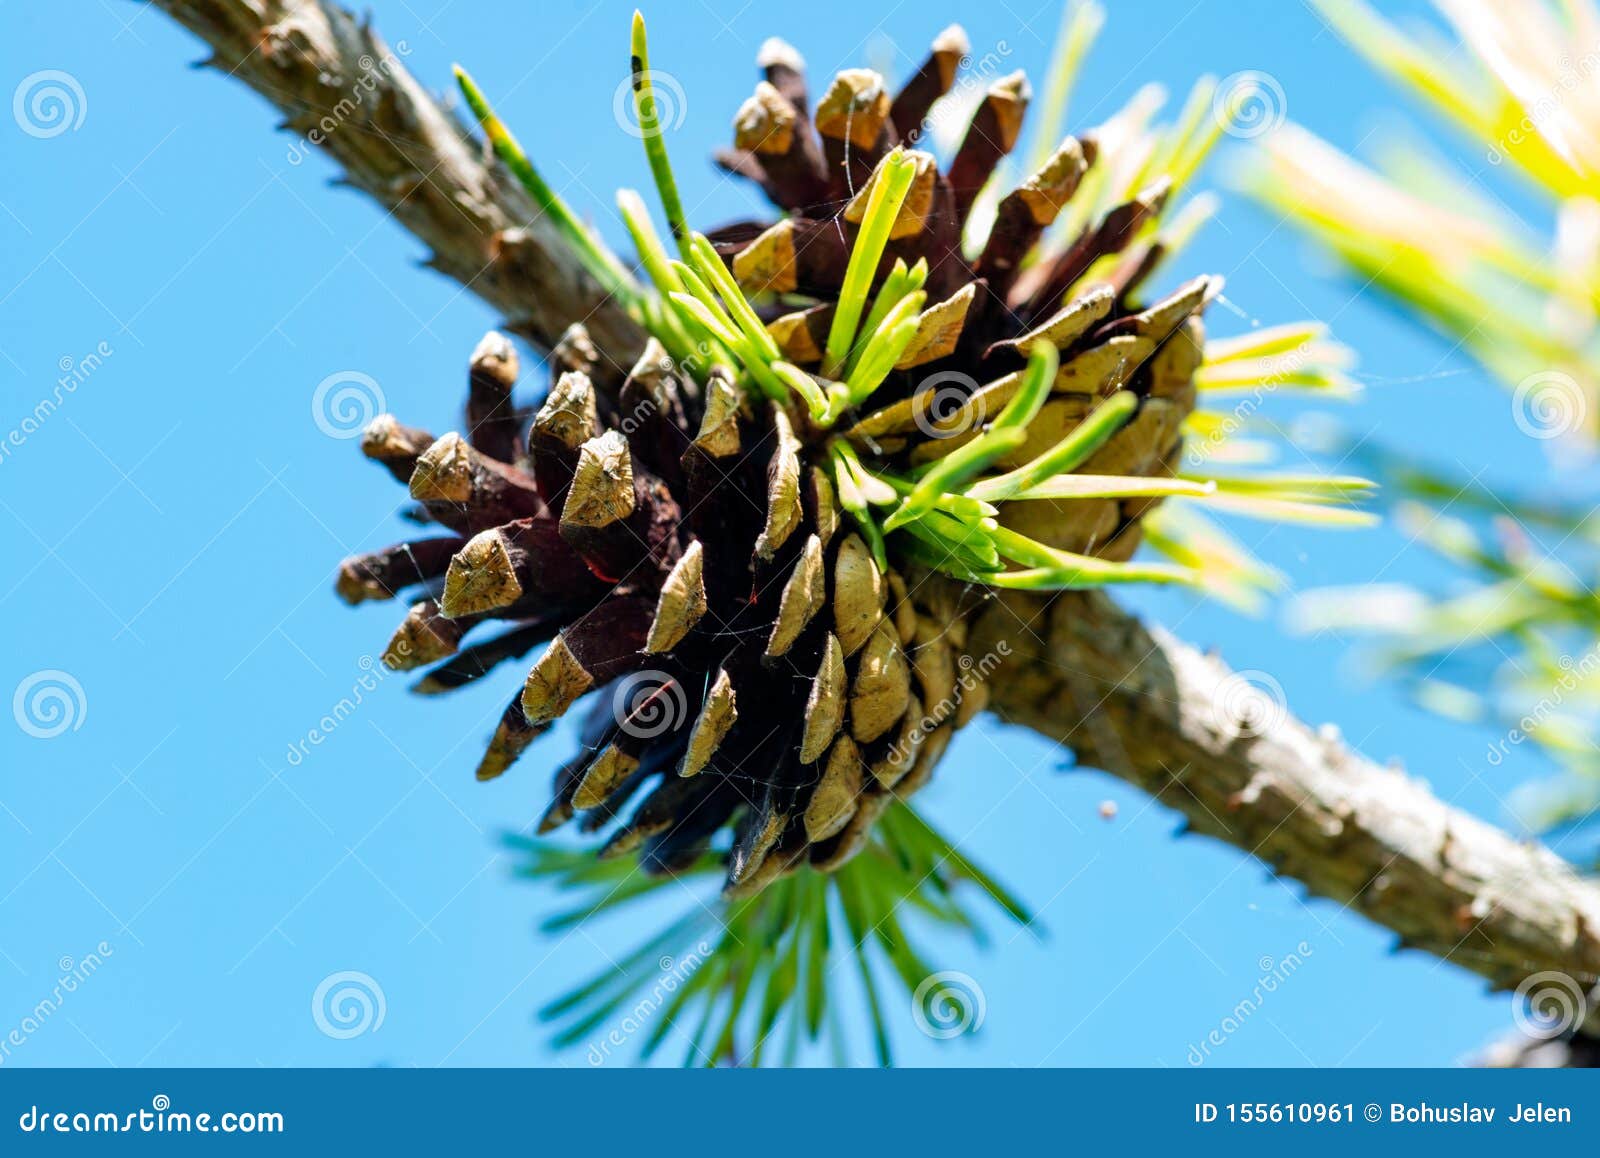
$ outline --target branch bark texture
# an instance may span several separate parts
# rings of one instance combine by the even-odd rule
[[[1333,734],[1315,731],[1283,710],[1240,720],[1241,676],[1094,593],[1047,598],[1006,594],[981,613],[971,643],[976,652],[1003,638],[1013,650],[992,690],[994,711],[1072,749],[1079,761],[1122,776],[1184,814],[1192,827],[1261,858],[1275,870],[1395,931],[1402,945],[1429,952],[1509,989],[1547,970],[1566,974],[1589,990],[1600,978],[1600,889],[1547,849],[1523,842],[1435,798],[1423,784],[1351,751]],[[601,349],[632,351],[642,339],[620,308],[606,299],[524,195],[397,62],[377,72],[377,90],[352,111],[340,103],[377,62],[394,59],[374,32],[326,0],[155,0],[156,4],[213,46],[212,65],[244,81],[287,114],[287,128],[305,135],[338,110],[347,110],[321,141],[355,186],[365,191],[433,250],[431,262],[503,312],[513,327],[547,348],[571,321],[584,321]],[[1593,1000],[1588,1028],[1600,1030]]]
[[[1600,980],[1600,888],[1542,845],[1518,839],[1436,798],[1423,783],[1349,749],[1333,728],[1313,730],[1244,675],[1130,614],[1098,591],[1053,598],[1003,595],[980,615],[970,648],[979,653],[1005,640],[1012,652],[993,684],[992,708],[1003,719],[1031,728],[1069,748],[1081,763],[1101,768],[1132,782],[1185,815],[1192,830],[1226,841],[1266,862],[1280,874],[1395,931],[1402,947],[1419,949],[1477,973],[1498,988],[1512,988],[1547,971],[1567,975],[1588,991]]]

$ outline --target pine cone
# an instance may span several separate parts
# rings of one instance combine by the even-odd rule
[[[961,234],[980,191],[1018,138],[1030,91],[1020,72],[992,84],[946,171],[928,153],[891,151],[917,140],[968,47],[953,26],[897,96],[869,69],[841,72],[817,103],[813,123],[799,56],[776,40],[761,50],[765,79],[735,117],[735,146],[717,161],[756,182],[786,217],[774,224],[740,223],[709,234],[719,267],[759,303],[760,321],[801,395],[755,391],[703,341],[688,359],[653,340],[616,391],[595,371],[620,353],[598,350],[577,325],[554,352],[548,396],[531,416],[512,401],[518,361],[508,340],[491,333],[471,358],[464,434],[430,435],[383,416],[367,430],[362,449],[408,485],[422,515],[448,532],[345,561],[337,590],[349,602],[419,594],[384,655],[392,669],[432,665],[415,690],[444,692],[543,646],[478,765],[479,779],[495,778],[579,699],[592,694],[579,754],[558,770],[542,833],[578,815],[585,832],[612,827],[600,856],[634,853],[649,872],[671,872],[725,846],[729,895],[744,895],[801,866],[835,869],[861,848],[882,809],[926,784],[953,731],[982,709],[992,658],[965,654],[967,619],[1000,564],[982,545],[948,544],[909,512],[918,502],[1013,532],[1015,541],[1120,565],[1140,543],[1140,518],[1160,496],[1094,486],[1095,475],[1139,479],[1172,474],[1203,348],[1200,312],[1220,282],[1201,277],[1147,309],[1134,296],[1162,255],[1144,226],[1168,196],[1159,180],[1034,266],[1024,262],[1097,159],[1095,140],[1068,138],[1040,169],[1000,201],[994,225],[975,261],[962,256]],[[829,394],[829,422],[801,400],[845,376],[830,340],[857,244],[892,172],[915,168],[869,280],[908,303],[893,356],[867,400]],[[926,481],[955,466],[1028,386],[1044,346],[1054,376],[994,465],[993,504],[913,493],[881,528],[866,512],[885,476]],[[1122,408],[1107,432],[1023,478],[1110,405]],[[1004,501],[1066,470],[1085,484],[1056,498]]]

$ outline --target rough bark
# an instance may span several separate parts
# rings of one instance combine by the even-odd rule
[[[996,713],[1066,745],[1080,761],[1124,777],[1184,814],[1192,826],[1258,857],[1283,874],[1397,932],[1403,945],[1430,952],[1508,989],[1544,971],[1559,971],[1590,989],[1600,977],[1600,890],[1546,848],[1522,842],[1436,799],[1421,783],[1372,762],[1284,712],[1256,734],[1244,734],[1227,712],[1238,683],[1225,665],[1133,617],[1099,593],[1056,597],[1004,596],[981,614],[972,641],[976,654],[1004,638],[1013,650],[991,690]],[[615,304],[606,300],[522,194],[408,74],[396,65],[379,77],[379,91],[325,134],[324,146],[350,178],[435,250],[432,264],[488,300],[534,341],[548,347],[570,321],[583,320],[603,350],[633,352],[640,335]],[[387,51],[375,35],[326,0],[154,0],[216,49],[212,64],[241,78],[289,114],[289,128],[304,134],[339,107],[350,85]]]
[[[428,264],[462,284],[505,315],[508,325],[544,349],[551,348],[569,323],[583,321],[598,346],[616,360],[615,373],[622,374],[644,344],[641,332],[582,268],[567,245],[515,182],[407,71],[398,52],[346,10],[324,0],[155,0],[156,5],[210,44],[213,55],[201,62],[245,83],[286,114],[280,127],[323,149],[343,169],[346,183],[367,193],[432,250]]]
[[[1244,698],[1262,702],[1227,665],[1142,622],[1099,592],[1048,598],[1006,595],[981,612],[969,649],[979,655],[1005,641],[1012,652],[992,682],[991,708],[1002,718],[1031,728],[1067,746],[1081,763],[1107,770],[1139,786],[1185,816],[1192,830],[1219,838],[1263,860],[1277,872],[1395,931],[1404,947],[1420,949],[1481,975],[1497,988],[1513,988],[1547,970],[1566,974],[1590,991],[1600,979],[1600,890],[1543,845],[1521,841],[1433,796],[1424,784],[1349,749],[1332,728],[1313,730],[1282,706],[1242,721],[1234,711]],[[1590,1027],[1600,1028],[1596,1001],[1590,1000]]]

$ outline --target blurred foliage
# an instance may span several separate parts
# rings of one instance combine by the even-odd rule
[[[674,876],[648,876],[633,859],[597,860],[592,852],[514,836],[507,843],[524,860],[518,874],[553,884],[574,902],[541,924],[541,932],[560,937],[597,918],[624,911],[641,898],[667,899],[682,893],[684,912],[580,985],[546,1003],[539,1017],[555,1026],[555,1045],[584,1049],[590,1064],[651,1058],[668,1042],[685,1047],[683,1065],[793,1064],[803,1043],[826,1040],[838,1065],[851,1056],[849,1024],[863,1019],[841,1018],[834,1002],[841,970],[856,975],[865,1000],[865,1027],[879,1065],[892,1065],[890,1025],[911,1019],[893,1014],[927,998],[920,987],[937,973],[912,942],[907,926],[955,930],[983,941],[977,901],[1026,926],[1033,919],[1023,905],[905,804],[896,804],[878,821],[868,848],[831,875],[807,871],[782,878],[748,899],[726,903],[717,896],[724,870],[722,854],[708,854],[694,870]],[[887,994],[876,970],[881,962],[897,982]]]
[[[1362,2],[1311,0],[1326,22],[1373,65],[1482,151],[1482,164],[1450,165],[1413,146],[1383,148],[1369,168],[1299,127],[1286,124],[1267,138],[1245,180],[1250,191],[1345,262],[1358,284],[1372,284],[1465,351],[1514,393],[1508,415],[1522,435],[1546,441],[1554,453],[1589,459],[1600,431],[1600,336],[1595,325],[1600,275],[1600,11],[1592,0],[1530,0],[1515,5],[1436,0],[1440,21],[1404,32]],[[1309,593],[1297,602],[1294,618],[1307,630],[1357,631],[1377,637],[1372,653],[1381,669],[1406,683],[1420,704],[1443,715],[1500,729],[1485,758],[1496,767],[1517,746],[1535,744],[1568,774],[1518,790],[1512,805],[1526,823],[1541,828],[1584,823],[1600,803],[1600,598],[1595,588],[1600,530],[1590,504],[1571,495],[1515,497],[1480,479],[1421,464],[1414,453],[1348,442],[1336,449],[1383,482],[1406,536],[1437,554],[1453,575],[1444,592],[1389,584]],[[1512,214],[1496,187],[1502,168],[1535,196],[1548,215],[1541,231]]]

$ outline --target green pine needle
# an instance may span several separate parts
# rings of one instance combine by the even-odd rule
[[[825,377],[840,378],[851,352],[868,293],[885,246],[916,173],[916,161],[897,146],[875,169],[862,222],[851,252],[827,339],[821,370]]]
[[[645,24],[641,11],[635,10],[632,23],[630,66],[631,85],[636,116],[650,168],[671,233],[685,262],[690,258],[688,224],[666,149],[664,132],[650,68]]]
[[[1085,462],[1119,430],[1125,425],[1137,409],[1138,397],[1129,391],[1119,391],[1100,405],[1050,450],[1015,470],[979,483],[968,492],[974,497],[989,502],[1002,502],[1044,485],[1054,477],[1072,471]]]
[[[483,129],[496,153],[527,192],[541,211],[548,215],[605,291],[616,297],[636,320],[642,322],[643,316],[636,283],[617,258],[582,223],[537,171],[516,139],[494,113],[486,98],[467,72],[457,64],[454,72],[466,102]]]
[[[593,976],[548,1000],[539,1011],[562,1047],[586,1049],[592,1064],[652,1056],[669,1037],[688,1043],[685,1065],[763,1064],[782,1037],[787,1058],[803,1039],[817,1044],[827,1034],[842,1053],[848,1050],[845,1021],[830,1015],[841,969],[856,969],[866,989],[869,1042],[881,1064],[892,1062],[891,1040],[905,999],[885,1001],[882,966],[909,995],[934,969],[913,946],[912,933],[924,926],[980,935],[979,911],[987,904],[1022,926],[1034,923],[1030,911],[908,806],[896,803],[880,820],[869,847],[834,874],[802,873],[778,880],[757,896],[716,909],[696,900],[615,960],[605,960]],[[558,930],[621,912],[639,899],[674,897],[679,887],[714,889],[721,873],[719,858],[711,856],[675,878],[646,876],[633,861],[598,861],[588,852],[517,836],[506,843],[523,861],[518,875],[552,884],[578,902],[546,926]],[[614,1029],[639,1034],[618,1048],[610,1038]]]
[[[1072,90],[1082,63],[1104,23],[1106,11],[1096,0],[1074,0],[1063,7],[1062,18],[1047,70],[1047,82],[1038,108],[1034,141],[1028,170],[1036,171],[1043,166],[1062,139]]]

